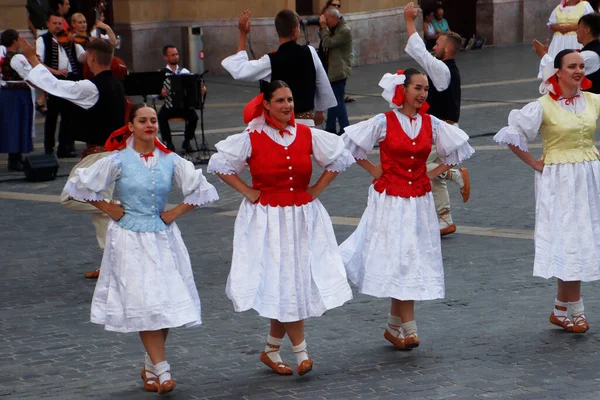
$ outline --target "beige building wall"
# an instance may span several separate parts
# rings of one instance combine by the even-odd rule
[[[27,15],[25,7],[26,0],[0,0],[0,31],[7,28],[22,30],[27,30]]]

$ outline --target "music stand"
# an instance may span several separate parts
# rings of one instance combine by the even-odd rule
[[[125,78],[123,82],[124,89],[127,96],[142,96],[144,103],[147,103],[147,95],[160,95],[164,83],[165,73],[164,71],[159,71],[157,72],[145,72],[129,73]]]
[[[206,70],[200,74],[193,74],[200,79],[197,80],[198,88],[196,92],[198,96],[197,100],[193,102],[193,108],[200,111],[201,143],[199,147],[195,134],[194,137],[194,141],[196,146],[196,150],[186,154],[195,153],[200,153],[201,157],[184,157],[195,164],[208,164],[212,152],[213,153],[217,151],[209,147],[205,134],[203,114],[206,95],[201,93],[201,89],[205,84],[204,75],[209,71]]]

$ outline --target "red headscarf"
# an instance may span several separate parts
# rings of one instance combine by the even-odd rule
[[[126,141],[132,134],[127,125],[125,125],[112,133],[107,140],[104,147],[108,151],[123,150],[126,146]],[[171,150],[169,150],[156,138],[154,138],[154,143],[156,147],[160,150],[165,153],[171,153]]]
[[[392,100],[393,103],[400,107],[403,103],[405,94],[404,91],[404,85],[397,85],[395,90],[395,94]],[[419,109],[417,113],[423,116],[427,111],[430,107],[428,103],[426,102],[425,101]],[[397,74],[399,75],[403,75],[405,71],[403,70],[398,70]]]
[[[285,133],[290,134],[289,130],[285,129],[287,127],[282,127],[278,122],[271,118],[271,117],[267,110],[265,110],[263,105],[264,97],[263,92],[253,99],[246,105],[244,109],[243,114],[244,123],[248,124],[254,119],[264,115],[265,120],[268,125],[278,130],[282,138]],[[295,117],[293,111],[291,117],[287,124],[295,127]]]
[[[555,74],[547,80],[552,85],[553,91],[549,91],[549,96],[556,101],[562,96],[562,90],[558,82],[558,78],[557,74]],[[584,77],[581,83],[581,90],[589,90],[592,86],[592,82],[586,77]]]

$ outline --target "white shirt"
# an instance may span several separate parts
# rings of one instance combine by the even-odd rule
[[[585,74],[589,75],[599,70],[600,68],[600,56],[596,53],[592,51],[587,50],[585,51],[581,51],[580,54],[584,60],[585,68]],[[541,61],[541,66],[540,70],[545,70],[543,69],[554,64],[554,60],[549,54],[545,54]]]
[[[58,69],[63,69],[67,68],[68,72],[73,72],[65,49],[60,45],[58,45],[59,52],[58,61]],[[39,37],[36,41],[36,54],[40,59],[42,63],[46,64],[46,60],[44,60],[45,52],[45,47],[44,42],[42,37]],[[81,45],[75,43],[76,54],[76,58],[81,62],[82,57],[85,51]],[[53,36],[52,40],[58,44],[56,37]]]
[[[24,79],[44,91],[55,96],[69,101],[85,109],[88,109],[95,105],[99,98],[99,92],[95,84],[88,80],[73,81],[59,80],[43,65],[39,64],[29,72]]]
[[[416,31],[409,37],[405,51],[423,68],[437,90],[439,92],[446,90],[450,86],[451,76],[450,71],[447,65],[442,61],[436,58],[428,52],[423,41]]]
[[[235,80],[257,81],[261,80],[270,81],[272,72],[270,58],[267,54],[257,60],[249,60],[246,51],[241,51],[224,59],[221,64],[232,76]],[[309,46],[312,56],[316,72],[316,89],[314,101],[314,106],[317,111],[323,111],[338,105],[325,70],[314,48]]]
[[[181,68],[178,64],[174,73],[169,64],[167,64],[165,68],[166,72],[166,75],[170,75],[175,74],[175,75],[184,74],[191,74],[191,72],[185,68]]]

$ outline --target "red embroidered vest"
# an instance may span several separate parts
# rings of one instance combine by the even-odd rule
[[[403,130],[397,117],[393,111],[385,112],[387,125],[386,139],[380,143],[380,157],[383,171],[381,177],[373,181],[375,190],[380,193],[384,192],[388,195],[406,198],[423,196],[431,190],[431,184],[427,174],[426,162],[432,148],[432,128],[430,116],[426,114],[422,116],[422,124],[420,132],[415,139],[411,139]]]
[[[283,146],[273,141],[267,134],[256,132],[249,133],[252,149],[251,157],[247,160],[252,178],[253,188],[262,191],[258,202],[263,205],[276,206],[301,206],[314,200],[306,190],[310,183],[312,172],[312,134],[309,127],[301,124],[296,124],[296,139],[288,146]]]

